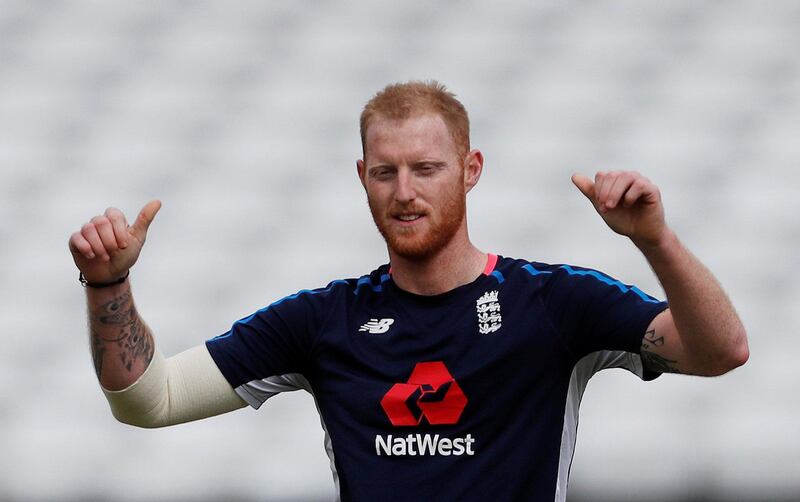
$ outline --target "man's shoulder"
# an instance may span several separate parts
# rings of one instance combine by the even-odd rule
[[[500,255],[495,269],[505,276],[509,276],[517,274],[533,277],[551,275],[565,265],[561,264],[552,264],[534,260],[515,258]]]
[[[505,286],[533,294],[563,288],[570,288],[580,285],[590,278],[595,279],[600,283],[610,284],[618,282],[599,271],[581,266],[564,263],[550,263],[541,261],[500,256],[493,272],[495,276],[502,278]]]
[[[504,273],[522,273],[532,277],[538,277],[543,279],[551,275],[582,276],[588,275],[593,276],[603,276],[608,277],[604,273],[591,268],[567,263],[551,263],[533,260],[513,258],[502,256],[498,261],[496,269]]]
[[[554,292],[559,291],[563,294],[571,294],[573,299],[576,291],[589,295],[614,295],[630,293],[638,297],[646,303],[661,303],[659,300],[645,293],[634,285],[623,282],[599,270],[582,266],[564,263],[553,264],[541,262],[507,258],[499,259],[497,269],[507,276],[514,273],[529,278],[544,291]]]
[[[286,298],[305,295],[335,296],[341,294],[349,294],[355,296],[365,290],[379,292],[383,289],[384,284],[390,277],[390,268],[388,263],[380,266],[368,273],[357,277],[341,278],[330,281],[326,286],[313,289],[302,290],[295,294]]]

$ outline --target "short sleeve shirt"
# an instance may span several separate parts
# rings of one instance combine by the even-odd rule
[[[638,354],[647,326],[667,304],[595,270],[567,265],[553,265],[490,255],[484,273],[473,282],[436,296],[419,296],[398,288],[387,264],[358,279],[338,280],[321,289],[301,291],[278,301],[237,322],[227,332],[207,342],[208,351],[234,390],[255,409],[276,393],[304,388],[314,396],[323,424],[338,497],[347,500],[565,500],[567,478],[575,442],[578,405],[589,377],[602,368],[623,367],[647,380],[658,375],[645,373]]]

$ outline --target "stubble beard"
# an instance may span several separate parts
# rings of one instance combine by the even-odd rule
[[[454,189],[447,195],[442,204],[439,216],[439,221],[435,221],[430,213],[426,214],[425,229],[413,227],[402,229],[393,228],[390,213],[393,209],[414,209],[413,205],[400,208],[396,206],[387,208],[384,212],[380,212],[368,195],[368,202],[375,224],[383,237],[391,253],[406,259],[414,261],[421,261],[429,258],[437,254],[449,244],[460,228],[466,216],[466,194],[462,191]]]

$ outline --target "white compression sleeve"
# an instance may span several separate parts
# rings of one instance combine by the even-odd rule
[[[221,373],[204,345],[199,345],[167,359],[157,349],[147,369],[137,381],[125,389],[117,391],[103,390],[109,403],[113,414],[119,421],[140,427],[153,428],[177,424],[204,418],[232,411],[246,406],[245,402],[237,395]]]

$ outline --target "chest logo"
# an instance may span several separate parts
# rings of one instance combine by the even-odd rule
[[[500,310],[499,295],[499,291],[496,290],[487,292],[476,301],[476,306],[479,332],[482,334],[490,334],[498,331],[501,327],[502,318]]]
[[[430,425],[451,424],[456,424],[467,403],[467,397],[442,361],[417,363],[406,383],[397,383],[392,386],[382,399],[380,404],[393,426],[416,426],[420,424],[424,417]]]
[[[382,334],[387,332],[392,324],[396,321],[391,318],[384,318],[379,320],[377,319],[371,319],[366,323],[359,328],[359,332],[368,332],[371,334]]]

